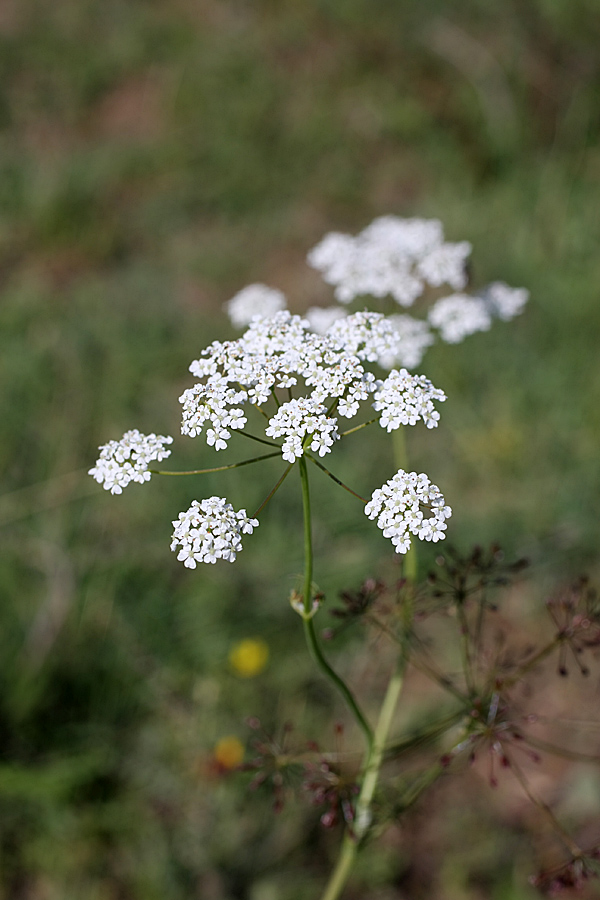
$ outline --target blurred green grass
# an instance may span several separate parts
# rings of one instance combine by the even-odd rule
[[[423,369],[449,394],[439,432],[410,434],[410,456],[440,484],[455,510],[450,537],[459,546],[499,539],[510,554],[528,553],[543,584],[582,571],[598,572],[599,328],[600,24],[594,2],[426,2],[411,5],[388,2],[127,2],[5,0],[0,6],[0,392],[3,554],[0,560],[1,615],[0,898],[148,898],[311,897],[336,842],[317,838],[312,813],[286,813],[273,829],[268,798],[245,797],[239,785],[197,775],[219,737],[230,732],[245,740],[244,715],[259,714],[271,727],[292,716],[308,734],[341,711],[310,670],[286,598],[301,567],[298,487],[288,484],[235,565],[186,572],[169,552],[170,522],[195,494],[226,493],[236,506],[257,506],[279,471],[271,462],[251,480],[245,470],[195,483],[164,479],[120,497],[105,496],[85,475],[100,444],[130,428],[178,434],[178,395],[190,382],[186,366],[210,340],[229,334],[220,307],[240,287],[257,280],[285,289],[296,312],[330,294],[305,264],[305,253],[328,229],[356,231],[380,213],[440,217],[450,240],[472,240],[474,284],[500,279],[532,291],[524,316],[455,347],[432,349]],[[386,542],[326,480],[315,490],[317,578],[329,597],[389,563]],[[340,457],[335,472],[365,492],[392,474],[391,454],[384,441],[360,434],[353,455]],[[255,682],[241,683],[226,667],[231,643],[256,633],[270,642],[272,664]],[[212,465],[208,449],[182,438],[172,458],[174,466]],[[496,858],[497,897],[526,897],[506,858]],[[303,882],[282,887],[281,872],[304,867]],[[374,896],[387,877],[362,873]],[[466,879],[470,862],[461,861],[453,880]],[[478,896],[463,884],[455,897]],[[310,690],[316,714],[303,701]]]

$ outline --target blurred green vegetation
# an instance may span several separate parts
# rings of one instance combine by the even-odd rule
[[[229,334],[220,305],[245,284],[258,280],[286,290],[295,312],[329,299],[329,290],[305,264],[305,254],[328,229],[357,231],[380,213],[441,218],[449,240],[471,240],[474,284],[500,279],[532,291],[524,316],[456,346],[432,349],[422,368],[448,394],[439,431],[409,434],[411,457],[440,484],[455,511],[450,538],[459,546],[499,539],[509,554],[529,554],[538,580],[531,603],[552,580],[598,569],[600,394],[598,286],[600,282],[600,19],[595,0],[522,0],[442,2],[243,0],[57,0],[4,0],[0,4],[0,349],[1,486],[0,897],[4,900],[188,900],[300,900],[314,897],[335,852],[337,835],[321,835],[314,810],[295,807],[273,820],[270,797],[245,793],[246,779],[225,778],[211,768],[212,749],[223,734],[248,739],[243,717],[256,714],[274,731],[290,718],[303,736],[329,739],[340,707],[310,668],[287,597],[301,566],[299,486],[287,483],[236,563],[187,572],[169,551],[170,522],[194,497],[224,493],[237,506],[256,507],[281,471],[277,463],[196,481],[158,479],[121,497],[106,496],[86,475],[100,444],[130,428],[178,434],[181,389],[191,383],[186,366],[210,340]],[[482,838],[478,854],[447,852],[444,897],[525,900],[527,864],[517,826],[501,830],[477,803],[460,814],[460,829]],[[326,479],[315,493],[317,578],[329,597],[389,565],[389,545]],[[386,440],[362,433],[334,471],[365,493],[392,473]],[[401,898],[408,864],[393,843],[373,850],[355,897]],[[270,643],[270,665],[254,680],[242,681],[227,664],[234,641],[256,634]],[[171,458],[174,469],[214,464],[205,445],[181,438]],[[351,674],[356,647],[350,638],[335,663]]]

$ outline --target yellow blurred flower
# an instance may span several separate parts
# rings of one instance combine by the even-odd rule
[[[249,678],[254,677],[264,669],[268,662],[269,652],[268,646],[265,641],[259,638],[246,638],[235,644],[231,649],[229,655],[229,662],[231,666],[240,677]]]
[[[227,736],[220,739],[215,746],[213,753],[213,757],[218,766],[224,769],[233,769],[240,764],[244,756],[244,748],[240,741],[234,736]]]

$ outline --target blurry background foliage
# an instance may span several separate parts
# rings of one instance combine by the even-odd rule
[[[305,253],[329,230],[358,231],[381,213],[441,218],[449,240],[472,240],[472,280],[476,286],[498,278],[532,291],[524,316],[455,347],[434,347],[420,368],[449,394],[437,432],[417,428],[408,436],[414,467],[429,472],[456,511],[448,533],[457,546],[499,539],[509,554],[529,554],[538,584],[523,596],[532,606],[553,579],[598,569],[600,392],[598,356],[600,260],[600,19],[596,0],[424,0],[412,4],[389,0],[169,0],[0,0],[0,448],[2,553],[0,559],[0,898],[36,900],[130,900],[312,898],[336,848],[337,835],[319,836],[316,812],[301,806],[273,820],[270,797],[245,793],[245,777],[223,776],[213,757],[220,740],[248,742],[244,716],[258,714],[273,730],[290,718],[304,737],[317,737],[343,711],[311,670],[287,597],[301,568],[299,485],[286,483],[237,563],[188,572],[169,551],[170,521],[196,497],[226,494],[236,507],[255,508],[281,471],[278,463],[195,481],[159,479],[111,498],[87,477],[99,444],[130,429],[178,434],[178,395],[191,381],[186,366],[210,340],[231,334],[220,305],[244,285],[259,280],[286,291],[295,312],[330,300],[331,292],[305,264]],[[448,840],[438,858],[443,897],[528,898],[518,825],[500,828],[480,801],[470,810],[464,789],[456,827],[479,842]],[[324,478],[315,492],[317,579],[328,596],[388,567],[392,549],[351,499]],[[362,432],[331,466],[358,490],[367,493],[393,473],[390,445],[379,435]],[[402,897],[402,877],[419,862],[419,843],[407,855],[400,838],[373,849],[359,897]],[[269,666],[243,679],[227,661],[236,641],[260,637],[269,647]],[[215,464],[203,442],[179,438],[169,464],[173,469]],[[336,664],[351,672],[361,651],[351,638]],[[226,460],[247,455],[247,446],[233,442]],[[420,554],[424,574],[436,547]]]

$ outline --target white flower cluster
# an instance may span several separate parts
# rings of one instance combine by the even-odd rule
[[[492,319],[483,300],[478,297],[473,297],[463,294],[455,294],[438,300],[430,311],[428,317],[431,324],[440,331],[440,335],[445,342],[454,344],[460,342],[467,336],[477,332],[490,330]]]
[[[370,501],[365,505],[365,514],[371,519],[377,518],[377,525],[382,530],[385,537],[390,538],[398,553],[406,553],[411,545],[411,534],[422,540],[437,542],[445,537],[446,521],[452,513],[438,487],[430,481],[426,475],[413,472],[408,473],[401,469],[379,489],[374,490]],[[430,509],[431,515],[425,519],[422,508]]]
[[[119,494],[131,482],[143,483],[150,480],[152,474],[147,470],[151,461],[160,461],[170,456],[171,450],[165,449],[164,445],[172,443],[173,437],[153,434],[144,435],[135,429],[126,432],[120,441],[111,441],[100,447],[100,455],[95,465],[88,473],[107,490],[114,494]]]
[[[287,306],[285,295],[280,291],[259,283],[247,286],[226,303],[225,307],[231,322],[236,328],[242,328],[249,324],[255,316],[264,317],[270,317]]]
[[[498,318],[504,321],[508,321],[522,312],[529,298],[529,291],[523,288],[512,288],[502,282],[494,282],[489,285],[482,294],[482,298],[487,305],[490,312]]]
[[[306,435],[313,435],[309,448],[318,452],[321,457],[329,451],[335,440],[339,439],[336,419],[326,416],[326,407],[313,398],[301,398],[291,400],[281,405],[276,415],[270,419],[266,432],[267,436],[277,438],[284,435],[285,439],[282,448],[282,455],[284,459],[292,463],[304,453],[304,440]]]
[[[197,384],[185,391],[179,399],[183,407],[182,433],[194,437],[202,432],[205,421],[210,421],[212,428],[207,430],[207,444],[218,450],[227,448],[227,441],[231,436],[229,429],[242,429],[247,421],[241,408],[233,406],[246,400],[247,394],[225,386],[219,383],[212,384]]]
[[[362,311],[336,321],[328,330],[327,335],[344,346],[348,351],[356,354],[359,359],[377,363],[388,370],[397,365],[413,368],[419,364],[426,348],[435,342],[427,323],[407,315],[399,315],[385,316],[381,313]]]
[[[389,318],[380,313],[365,310],[338,320],[332,325],[327,333],[329,337],[361,360],[380,363],[383,358],[393,358],[397,357],[400,340],[398,332]]]
[[[389,432],[398,428],[402,425],[415,425],[420,418],[430,428],[437,427],[441,415],[434,409],[433,400],[446,401],[446,395],[439,389],[434,388],[433,384],[424,376],[413,376],[405,369],[392,371],[384,381],[380,382],[374,396],[373,409],[381,412],[380,425]]]
[[[391,408],[404,404],[407,423],[414,424],[420,416],[430,428],[437,423],[431,401],[444,398],[427,380],[403,371],[397,382],[381,382],[364,369],[363,362],[378,359],[381,354],[396,352],[399,339],[397,332],[380,313],[358,313],[335,322],[327,335],[318,335],[308,331],[308,322],[284,310],[269,318],[254,319],[245,333],[237,341],[213,342],[189,368],[195,376],[207,380],[185,391],[180,398],[183,408],[182,432],[191,436],[199,435],[208,421],[211,425],[206,434],[207,442],[218,450],[225,448],[233,430],[243,428],[247,421],[242,408],[246,402],[262,407],[277,388],[292,388],[303,379],[305,396],[283,403],[267,425],[266,436],[285,437],[281,454],[292,462],[304,453],[307,435],[312,435],[310,447],[322,456],[330,450],[338,435],[334,413],[349,418],[356,414],[360,405],[384,385],[379,407],[391,419]]]
[[[340,303],[349,303],[357,297],[367,295],[381,298],[389,295],[402,306],[410,306],[423,292],[427,284],[438,287],[446,283],[458,291],[466,285],[465,263],[472,247],[467,241],[454,244],[445,243],[442,224],[438,220],[404,219],[391,215],[378,218],[356,236],[338,233],[330,233],[308,253],[308,263],[321,272],[325,281],[335,286],[335,296]]]
[[[398,345],[395,355],[387,358],[382,358],[380,362],[383,368],[390,369],[397,365],[403,366],[409,369],[414,369],[419,365],[427,348],[435,342],[434,337],[425,321],[404,314],[388,316],[388,320],[398,335]]]
[[[247,517],[245,509],[236,512],[226,499],[214,496],[200,502],[194,501],[188,510],[179,514],[178,520],[173,521],[174,531],[172,537],[171,550],[175,551],[180,546],[177,559],[189,568],[196,568],[197,562],[215,563],[218,558],[231,562],[235,561],[236,554],[242,550],[241,534],[251,533],[259,524],[258,519]]]
[[[489,329],[494,319],[508,321],[522,311],[529,297],[528,290],[511,288],[502,282],[495,282],[473,297],[462,292],[467,283],[466,262],[471,250],[469,242],[448,243],[444,239],[443,227],[438,220],[404,219],[394,216],[385,216],[377,219],[356,236],[332,232],[310,251],[307,257],[309,264],[321,272],[325,281],[334,285],[337,302],[345,305],[360,297],[370,296],[376,298],[390,296],[402,306],[410,306],[427,289],[450,285],[456,293],[438,300],[430,310],[426,321],[405,315],[381,316],[375,328],[373,321],[368,327],[376,333],[366,339],[361,358],[377,362],[386,370],[400,365],[412,369],[419,365],[427,348],[435,342],[435,328],[441,340],[457,344],[468,335]],[[320,309],[311,308],[306,314],[313,331],[334,337],[344,335],[342,306]],[[354,322],[349,329],[355,331]]]

